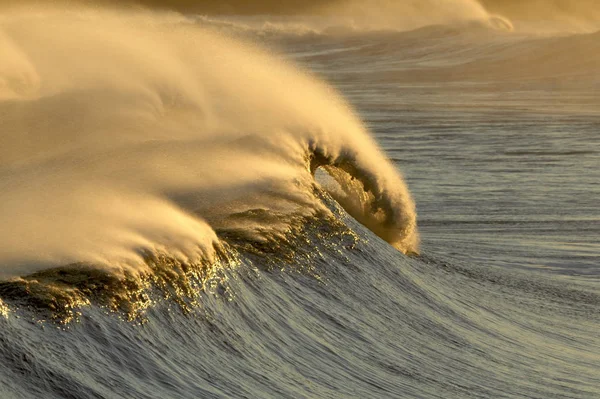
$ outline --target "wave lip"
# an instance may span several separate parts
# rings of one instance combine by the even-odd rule
[[[312,142],[310,156],[310,168],[313,175],[318,168],[322,168],[336,181],[337,185],[327,190],[342,206],[347,212],[377,235],[405,254],[417,254],[419,242],[415,206],[407,187],[403,180],[390,162],[382,156],[377,157],[375,162],[371,159],[364,157],[364,153],[360,153],[350,150],[343,150],[336,156],[329,155]]]

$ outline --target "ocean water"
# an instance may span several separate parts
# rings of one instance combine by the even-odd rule
[[[374,28],[321,17],[213,17],[146,12],[48,9],[11,11],[0,17],[0,398],[600,398],[600,107],[600,32],[536,31],[498,16],[471,14],[464,20],[420,22],[419,26]]]

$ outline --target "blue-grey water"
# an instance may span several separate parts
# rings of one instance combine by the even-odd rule
[[[191,17],[191,29],[214,29],[268,48],[334,86],[350,104],[406,182],[415,201],[420,239],[418,254],[405,255],[352,218],[327,192],[312,188],[326,210],[305,214],[275,206],[271,197],[226,186],[217,177],[198,189],[228,200],[230,191],[243,192],[232,201],[250,206],[230,217],[253,221],[266,238],[255,239],[246,224],[222,224],[222,215],[205,217],[224,246],[210,262],[192,263],[169,259],[168,244],[164,255],[143,254],[155,274],[145,279],[121,281],[110,268],[75,264],[37,267],[15,261],[23,252],[0,251],[10,270],[28,270],[0,282],[0,398],[600,398],[600,174],[600,35],[595,33],[544,36],[501,31],[480,23],[425,27],[414,31],[308,30],[257,28]],[[0,183],[15,191],[23,164],[3,162]],[[37,119],[35,114],[13,114],[14,100],[1,98],[6,128],[20,129],[17,118]],[[241,94],[255,73],[239,65],[242,78],[231,82]],[[251,103],[260,118],[272,104],[259,94]],[[6,30],[15,43],[33,41],[13,27]],[[301,95],[296,87],[282,88],[285,99]],[[328,115],[314,103],[315,116],[326,119]],[[96,102],[74,101],[82,111]],[[67,164],[87,171],[84,160]],[[63,163],[49,163],[61,177]],[[225,146],[232,151],[240,145],[240,138]],[[269,194],[281,188],[266,182]],[[115,166],[107,176],[124,174]],[[33,230],[40,226],[21,215]],[[285,225],[272,234],[268,225]],[[81,130],[90,125],[76,119]]]

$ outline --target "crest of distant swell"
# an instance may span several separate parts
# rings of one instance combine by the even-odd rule
[[[201,28],[182,16],[135,12],[130,13],[83,9],[76,11],[52,8],[6,11],[0,18],[0,183],[0,225],[0,275],[11,276],[73,262],[89,262],[117,270],[144,271],[144,254],[164,250],[179,258],[212,258],[220,239],[215,230],[230,215],[259,210],[255,213],[315,215],[325,208],[312,189],[314,182],[311,172],[322,167],[339,183],[331,193],[351,215],[403,252],[416,251],[417,239],[414,205],[402,178],[370,137],[359,120],[335,91],[306,73],[253,46]],[[287,231],[281,220],[268,226],[243,225],[250,233],[263,234],[268,230]]]

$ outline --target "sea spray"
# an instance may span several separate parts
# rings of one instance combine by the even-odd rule
[[[311,189],[314,184],[307,161],[314,153],[326,155],[328,169],[340,168],[363,183],[363,190],[374,199],[360,209],[348,207],[353,215],[404,252],[416,251],[416,229],[414,205],[403,179],[378,148],[359,119],[334,90],[313,77],[255,47],[189,23],[182,17],[144,12],[119,13],[87,9],[65,12],[55,7],[36,12],[10,11],[0,19],[2,45],[11,50],[1,53],[2,98],[0,105],[0,178],[2,183],[0,221],[4,227],[0,247],[1,274],[6,277],[76,262],[92,263],[117,271],[145,271],[144,252],[167,252],[180,259],[210,258],[218,241],[215,223],[231,214],[257,209],[312,214],[325,208]],[[261,226],[251,233],[265,234],[269,227]]]

